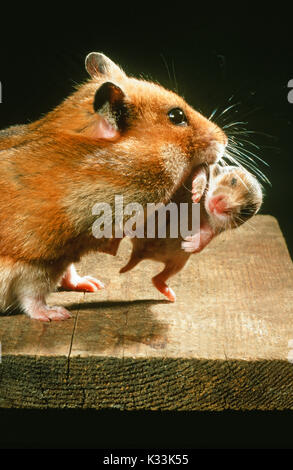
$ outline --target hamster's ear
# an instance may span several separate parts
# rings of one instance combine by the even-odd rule
[[[114,77],[118,79],[119,78],[125,77],[125,73],[121,70],[119,66],[114,63],[113,61],[103,54],[95,52],[91,52],[86,56],[85,63],[85,67],[87,71],[92,78],[97,78],[103,76]]]
[[[100,139],[111,140],[115,140],[120,137],[121,132],[127,128],[129,116],[129,111],[125,99],[125,95],[121,88],[111,82],[105,82],[97,90],[94,98],[93,107],[97,115],[95,130],[95,137]]]
[[[125,98],[125,94],[120,87],[111,82],[105,82],[100,86],[96,92],[93,105],[95,112],[99,112],[107,103],[111,107],[118,108],[122,106]]]

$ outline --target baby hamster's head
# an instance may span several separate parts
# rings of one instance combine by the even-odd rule
[[[235,166],[228,166],[224,167],[217,165],[211,165],[209,184],[205,199],[205,208],[215,229],[222,230],[229,228],[235,228],[242,224],[259,211],[263,199],[261,186],[255,177],[246,170]]]
[[[89,139],[100,148],[109,149],[112,155],[117,155],[117,171],[122,177],[126,167],[130,180],[134,175],[138,185],[150,184],[150,191],[157,182],[163,187],[170,186],[173,192],[200,163],[213,164],[222,157],[227,143],[227,137],[221,129],[187,104],[183,98],[155,83],[130,77],[105,55],[100,53],[90,53],[86,59],[86,68],[91,78],[88,82],[79,88],[77,92],[64,102],[59,111],[59,128]],[[128,165],[119,165],[123,158],[128,161]]]

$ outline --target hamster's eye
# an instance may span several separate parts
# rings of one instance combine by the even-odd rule
[[[175,125],[186,125],[187,123],[187,119],[185,114],[181,108],[172,108],[168,113],[169,120]]]
[[[234,176],[231,180],[231,186],[235,186],[237,184],[237,180]]]

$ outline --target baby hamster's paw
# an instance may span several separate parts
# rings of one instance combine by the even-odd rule
[[[199,203],[202,196],[202,194],[198,192],[192,192],[192,202],[195,203]]]
[[[90,292],[95,292],[105,287],[103,283],[95,278],[90,276],[86,276],[82,277],[78,275],[75,269],[74,265],[70,265],[63,277],[61,281],[61,287],[67,290],[77,291]]]
[[[206,173],[202,170],[201,170],[198,175],[197,175],[193,178],[192,185],[192,199],[193,203],[198,203],[203,195],[204,192],[206,187],[207,181]]]
[[[181,245],[182,249],[184,249],[185,252],[189,252],[192,253],[200,250],[200,233],[199,233],[192,236],[188,237],[185,238]]]

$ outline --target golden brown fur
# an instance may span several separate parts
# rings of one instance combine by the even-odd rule
[[[15,126],[0,133],[0,185],[1,189],[0,214],[0,309],[6,309],[11,303],[21,304],[30,316],[38,317],[22,304],[26,287],[31,296],[44,297],[53,287],[68,265],[90,250],[101,250],[107,245],[107,241],[94,239],[91,230],[95,218],[92,214],[92,206],[98,202],[113,203],[115,194],[123,195],[125,204],[135,201],[144,205],[148,202],[166,202],[192,171],[201,163],[214,163],[222,154],[227,141],[226,137],[220,129],[186,104],[178,95],[155,84],[127,77],[121,69],[101,53],[87,60],[87,68],[92,78],[55,109],[36,122],[22,126]],[[127,109],[126,128],[117,127],[106,105],[98,114],[92,106],[96,91],[106,82],[110,82],[124,93],[124,105]],[[181,107],[188,118],[188,126],[175,126],[168,120],[167,111],[174,107]],[[99,125],[110,125],[115,138],[101,138]]]

